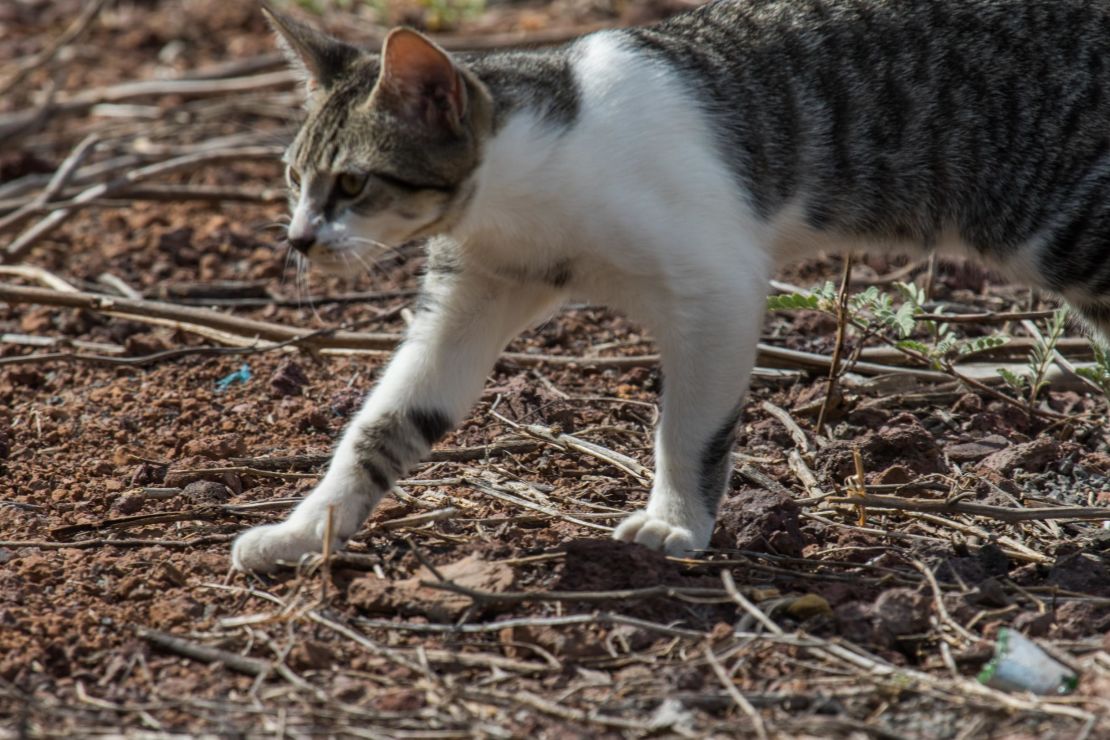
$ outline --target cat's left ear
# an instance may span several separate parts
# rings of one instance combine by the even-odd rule
[[[360,54],[359,50],[307,25],[278,12],[265,0],[259,0],[263,13],[276,33],[285,54],[293,66],[302,70],[309,93],[321,89],[328,90],[345,73]]]
[[[375,94],[386,95],[405,117],[433,126],[447,125],[453,132],[461,131],[468,104],[467,86],[462,72],[443,49],[416,31],[398,27],[389,33],[383,44],[380,73]]]

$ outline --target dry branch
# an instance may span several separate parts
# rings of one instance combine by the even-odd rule
[[[282,148],[273,146],[255,146],[197,152],[138,168],[112,180],[88,188],[73,200],[78,203],[83,203],[119,192],[138,183],[155,177],[194,169],[219,162],[230,161],[275,160],[281,156]],[[57,228],[72,216],[76,209],[69,208],[62,210],[56,210],[12,241],[1,256],[8,262],[19,260],[42,238]]]
[[[137,627],[135,632],[138,636],[163,649],[181,656],[207,663],[222,663],[230,669],[247,675],[256,676],[269,672],[275,666],[269,661],[240,655],[224,650],[195,643],[178,636],[145,627]]]
[[[207,309],[148,300],[133,300],[77,291],[68,292],[0,283],[0,301],[16,304],[31,303],[84,309],[141,322],[151,319],[161,319],[178,322],[185,331],[192,327],[203,327],[229,333],[240,340],[238,344],[256,344],[258,340],[287,341],[315,333],[274,323],[236,317]],[[370,350],[392,349],[400,339],[397,335],[337,331],[319,335],[310,341],[313,347],[337,346]]]
[[[1110,507],[1045,507],[1018,509],[961,501],[941,501],[925,499],[911,499],[874,495],[860,496],[830,496],[821,500],[828,503],[861,505],[865,507],[919,512],[956,513],[987,517],[1007,522],[1040,521],[1063,519],[1082,521],[1093,521],[1110,520]]]
[[[57,169],[44,190],[37,196],[24,206],[0,218],[0,233],[14,227],[18,226],[37,212],[59,193],[64,189],[84,160],[92,152],[100,138],[95,134],[90,134],[78,144]]]

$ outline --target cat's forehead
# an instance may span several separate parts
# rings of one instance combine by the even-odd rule
[[[370,116],[368,104],[376,84],[378,67],[376,59],[369,59],[329,90],[316,92],[308,107],[308,114],[287,155],[288,162],[298,167],[329,168],[368,145],[367,134]]]

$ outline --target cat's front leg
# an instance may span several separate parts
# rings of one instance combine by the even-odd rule
[[[430,446],[463,418],[479,395],[486,376],[506,343],[559,298],[553,289],[534,285],[516,285],[479,275],[451,268],[429,271],[421,304],[406,338],[368,400],[342,436],[325,477],[283,523],[252,528],[238,538],[231,549],[234,566],[241,571],[268,572],[282,562],[296,563],[304,554],[322,551],[329,508],[333,510],[334,535],[337,547],[354,534],[396,480],[428,453]]]
[[[765,301],[765,283],[758,272],[738,277],[735,284],[723,287],[707,280],[705,296],[681,300],[652,322],[661,349],[664,381],[661,421],[656,433],[656,459],[655,478],[647,506],[626,518],[613,533],[616,539],[637,543],[678,556],[707,547],[713,530],[718,505],[728,482],[735,431],[754,361]]]

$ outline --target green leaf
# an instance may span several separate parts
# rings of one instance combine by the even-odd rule
[[[768,310],[814,310],[818,309],[820,300],[818,296],[813,294],[790,293],[781,295],[769,296],[767,300],[767,306]]]
[[[910,339],[904,339],[896,343],[896,347],[916,352],[928,356],[932,356],[933,350],[931,347],[919,341]]]
[[[1019,392],[1023,390],[1029,381],[1025,376],[1016,374],[1008,369],[1000,368],[996,371],[1001,376],[1008,386]]]

